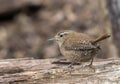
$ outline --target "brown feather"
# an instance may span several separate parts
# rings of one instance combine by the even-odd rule
[[[109,34],[105,34],[99,37],[93,41],[92,40],[92,44],[94,44],[101,41],[106,39],[110,37],[110,35]]]

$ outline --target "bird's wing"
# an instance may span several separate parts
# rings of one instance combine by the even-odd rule
[[[78,41],[72,40],[68,40],[70,41],[66,41],[66,43],[64,44],[66,44],[64,48],[67,50],[74,50],[79,51],[92,50],[96,48],[96,46],[92,45],[90,41],[82,40],[76,40]],[[68,43],[69,42],[71,43]]]

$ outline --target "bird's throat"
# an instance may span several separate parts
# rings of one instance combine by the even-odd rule
[[[58,40],[57,44],[58,42],[59,47],[61,47],[63,43],[64,42],[59,42]]]

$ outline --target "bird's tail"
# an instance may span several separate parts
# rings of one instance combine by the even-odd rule
[[[94,44],[98,42],[106,39],[110,37],[110,35],[109,34],[105,34],[99,37],[93,41],[91,42]]]

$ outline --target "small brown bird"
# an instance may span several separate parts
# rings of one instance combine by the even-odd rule
[[[63,31],[61,31],[56,34],[54,38],[50,39],[51,40],[55,40],[58,44],[61,52],[63,56],[67,57],[65,58],[71,61],[71,64],[68,66],[71,67],[74,63],[87,62],[91,60],[90,64],[89,65],[91,66],[93,62],[93,59],[97,54],[100,49],[100,47],[98,43],[99,42],[111,36],[107,34],[106,34],[102,36],[101,36],[96,39],[93,38],[88,35],[82,33],[74,32],[76,31],[66,30]]]

